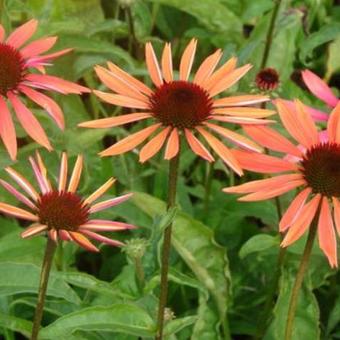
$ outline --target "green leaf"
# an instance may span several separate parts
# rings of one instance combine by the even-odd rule
[[[74,332],[78,330],[87,331],[105,331],[130,334],[130,335],[150,337],[155,334],[155,325],[153,321],[144,309],[132,304],[124,303],[126,304],[116,304],[104,307],[100,306],[86,308],[80,311],[66,315],[43,329],[40,333],[41,339],[55,339],[58,337],[65,339]]]
[[[327,64],[327,68],[326,79],[329,80],[334,73],[340,70],[340,57],[339,59],[340,51],[340,34],[339,37],[329,45],[329,50]]]
[[[0,313],[0,327],[1,327],[12,330],[12,331],[17,332],[27,337],[29,337],[31,332],[32,326],[32,322],[23,319],[10,315],[2,313]]]
[[[184,328],[189,326],[195,323],[197,319],[197,316],[188,316],[186,317],[185,317],[169,321],[166,325],[164,330],[164,334],[165,336],[169,336],[173,334],[175,334]]]
[[[32,264],[27,264],[11,262],[2,262],[0,265],[0,272],[7,274],[5,275],[0,275],[0,295],[6,296],[23,293],[37,293],[39,284],[40,271],[41,271],[40,267]],[[48,284],[47,295],[64,299],[75,304],[79,304],[80,300],[76,293],[69,287],[67,283],[52,272]]]
[[[262,252],[269,249],[273,247],[278,247],[280,242],[279,238],[280,237],[263,234],[258,234],[249,239],[246,243],[245,242],[239,252],[240,259],[241,258],[242,259],[248,255],[257,252]]]

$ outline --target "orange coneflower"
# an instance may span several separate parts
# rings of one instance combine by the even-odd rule
[[[64,119],[62,111],[56,102],[44,94],[36,90],[52,90],[63,94],[89,92],[87,88],[54,76],[45,75],[45,66],[48,66],[52,60],[69,52],[72,49],[66,49],[50,54],[44,54],[56,44],[57,37],[52,37],[42,38],[32,42],[22,47],[30,38],[36,30],[38,24],[37,20],[31,20],[14,30],[5,40],[5,32],[3,26],[0,24],[0,122],[0,136],[11,158],[15,160],[17,151],[16,133],[8,105],[10,103],[13,108],[20,123],[30,137],[50,151],[52,148],[48,139],[40,124],[31,111],[19,98],[22,94],[25,96],[47,111],[47,112],[60,128],[64,128]],[[30,72],[35,69],[42,73],[41,74]]]
[[[192,80],[189,79],[197,44],[197,40],[193,38],[186,48],[180,60],[179,77],[175,80],[172,63],[171,46],[169,42],[164,47],[160,68],[151,43],[145,44],[146,63],[151,79],[155,86],[153,90],[112,63],[108,62],[108,70],[98,65],[95,69],[97,74],[103,83],[115,93],[107,93],[99,91],[94,91],[96,95],[106,102],[117,105],[142,111],[133,113],[81,123],[81,127],[96,128],[108,128],[150,118],[153,124],[127,137],[100,153],[101,156],[107,156],[121,154],[135,148],[156,132],[158,132],[140,151],[140,161],[144,162],[156,154],[162,147],[167,140],[164,159],[171,159],[176,156],[179,150],[180,137],[184,136],[193,152],[211,162],[213,157],[208,150],[194,134],[198,133],[204,139],[226,164],[230,166],[236,173],[242,174],[242,170],[237,160],[230,151],[228,147],[209,131],[213,131],[236,144],[254,151],[261,151],[260,147],[247,138],[231,130],[220,126],[216,122],[224,122],[243,125],[250,124],[264,124],[268,122],[262,119],[273,114],[270,110],[248,107],[248,105],[267,101],[269,97],[260,95],[248,95],[227,97],[216,99],[212,98],[230,88],[249,71],[251,65],[246,65],[236,69],[237,58],[233,57],[218,69],[215,69],[222,56],[222,51],[218,50],[205,59],[198,69]]]
[[[123,243],[95,233],[98,231],[116,231],[134,228],[132,225],[120,222],[98,219],[90,219],[91,214],[119,204],[131,197],[131,193],[93,204],[101,196],[109,189],[114,182],[114,178],[111,178],[97,190],[86,198],[82,198],[76,192],[81,176],[83,165],[83,156],[78,156],[71,176],[67,186],[67,178],[68,164],[66,152],[62,154],[58,183],[54,188],[47,176],[47,170],[38,152],[36,159],[30,157],[30,162],[38,184],[40,189],[40,193],[19,173],[10,167],[4,168],[21,189],[25,191],[28,197],[19,191],[6,181],[0,179],[0,184],[29,209],[24,209],[0,202],[0,211],[24,220],[33,221],[32,225],[22,232],[21,236],[25,238],[47,232],[48,236],[55,241],[59,239],[66,241],[74,241],[84,248],[90,251],[99,251],[88,239],[88,237],[107,244],[115,246],[121,245]]]
[[[333,216],[337,231],[340,235],[340,103],[335,107],[330,116],[327,127],[328,139],[327,143],[321,140],[316,127],[305,106],[299,101],[295,102],[295,109],[291,110],[285,101],[277,100],[276,105],[283,124],[292,137],[305,148],[298,147],[277,132],[267,127],[246,127],[247,133],[260,144],[274,151],[286,153],[294,156],[281,159],[273,156],[235,150],[235,155],[241,164],[242,168],[263,173],[272,173],[289,172],[284,174],[267,179],[254,181],[241,185],[223,189],[229,193],[240,193],[247,194],[238,200],[243,201],[254,201],[263,200],[275,197],[302,186],[302,191],[296,196],[283,216],[279,225],[280,232],[287,232],[282,243],[283,248],[290,245],[302,236],[309,226],[320,208],[318,230],[319,246],[327,257],[332,267],[337,267],[337,255],[336,240],[333,222]]]

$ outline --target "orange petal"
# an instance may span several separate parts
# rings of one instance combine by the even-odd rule
[[[5,31],[4,27],[0,24],[0,42],[4,42],[3,41],[5,37]]]
[[[330,143],[331,142],[335,142],[340,143],[340,101],[333,110],[330,115],[327,126],[327,130]]]
[[[66,188],[67,179],[68,165],[67,154],[64,152],[63,152],[61,157],[61,161],[59,173],[58,188],[59,191],[64,191]]]
[[[334,210],[334,219],[338,235],[340,236],[340,203],[338,199],[339,198],[334,197],[332,198]]]
[[[209,162],[215,161],[214,160],[214,158],[201,142],[197,139],[189,129],[185,129],[185,133],[186,139],[190,147],[194,153],[201,157]]]
[[[69,235],[71,236],[72,240],[79,244],[79,245],[87,250],[95,252],[99,252],[99,249],[92,244],[87,238],[80,233],[76,232],[69,231]]]
[[[24,238],[26,238],[34,236],[46,230],[47,230],[48,227],[45,225],[41,225],[43,224],[36,223],[27,228],[21,233],[21,237]]]
[[[199,85],[200,85],[208,78],[209,78],[217,65],[220,59],[221,59],[222,53],[221,49],[219,49],[205,59],[200,66],[197,71],[194,78],[193,82]]]
[[[104,101],[109,103],[115,105],[121,106],[129,108],[145,109],[149,109],[149,104],[133,98],[126,96],[117,94],[113,94],[95,90],[93,92],[100,98]]]
[[[113,184],[116,180],[112,177],[100,187],[88,197],[84,200],[83,204],[90,204],[103,195]]]
[[[172,60],[171,45],[170,43],[166,43],[164,49],[163,48],[162,60],[161,60],[163,76],[166,82],[170,82],[173,81],[173,69]]]
[[[272,120],[268,120],[253,118],[244,117],[230,116],[225,116],[213,115],[212,114],[211,119],[219,121],[242,125],[242,126],[247,125],[263,125],[267,124],[276,123],[276,121]]]
[[[14,48],[18,48],[22,45],[34,34],[36,30],[38,25],[38,21],[33,19],[32,19],[19,27],[12,32],[9,36],[6,41],[6,43],[14,47]]]
[[[335,232],[330,209],[327,196],[322,199],[321,207],[318,224],[318,231],[319,245],[321,249],[327,257],[331,267],[338,267],[337,258],[337,249]]]
[[[265,102],[270,100],[271,99],[267,96],[259,95],[243,95],[239,96],[234,96],[217,99],[213,101],[213,107],[224,107],[243,106],[260,103]]]
[[[304,206],[299,216],[293,224],[289,229],[284,239],[281,244],[282,247],[286,247],[288,246],[300,238],[309,227],[316,213],[322,196],[318,193],[315,197]]]
[[[25,59],[27,59],[38,55],[47,51],[52,48],[55,44],[57,40],[57,37],[53,36],[55,37],[47,37],[37,40],[36,40],[22,48],[20,51],[21,56]]]
[[[39,217],[25,210],[8,204],[2,203],[0,201],[0,211],[6,214],[19,218],[32,221],[38,221]]]
[[[275,111],[267,109],[256,108],[248,107],[233,107],[231,108],[219,108],[213,109],[213,114],[217,114],[235,116],[245,117],[256,118],[263,118],[271,116],[275,114]]]
[[[81,175],[83,167],[83,157],[82,155],[78,155],[71,177],[68,188],[68,192],[74,192],[77,190]]]
[[[253,142],[249,139],[235,132],[220,126],[210,123],[206,122],[204,125],[215,131],[222,136],[230,140],[238,145],[242,147],[251,150],[249,151],[261,152],[264,150],[263,149],[255,143]]]
[[[78,124],[79,127],[92,128],[109,128],[122,125],[136,121],[142,120],[153,116],[149,113],[145,112],[138,112],[136,113],[132,113],[118,116],[100,119],[85,122]]]
[[[147,42],[145,48],[145,53],[146,63],[150,76],[150,77],[154,84],[158,87],[163,84],[163,81],[161,73],[155,53],[151,43]]]
[[[140,162],[143,163],[147,160],[154,156],[161,148],[163,145],[168,135],[171,128],[172,127],[166,127],[157,135],[151,139],[148,143],[144,145],[140,152],[139,159]]]
[[[165,152],[165,156],[164,158],[168,160],[171,159],[177,155],[179,151],[179,136],[178,129],[176,128],[174,128],[171,133],[168,140]]]
[[[179,70],[179,79],[182,80],[187,81],[189,77],[192,66],[194,59],[195,54],[197,45],[197,39],[192,39],[186,48],[181,58]]]
[[[140,144],[145,140],[156,130],[161,126],[161,123],[157,123],[150,126],[142,130],[128,136],[118,142],[100,153],[100,156],[109,156],[116,155],[124,153],[133,149]]]
[[[211,96],[214,96],[230,88],[231,87],[243,77],[252,67],[252,65],[248,64],[246,65],[236,69],[229,74],[224,77],[218,82],[211,87],[208,92],[209,92]]]
[[[286,231],[296,220],[299,216],[303,208],[308,197],[312,191],[310,188],[305,188],[295,197],[282,217],[279,224],[279,231],[282,232]]]
[[[301,151],[293,144],[286,138],[274,130],[268,127],[264,126],[258,126],[252,125],[248,126],[244,125],[243,128],[248,135],[258,143],[263,146],[272,150],[289,154],[297,157],[301,157]]]
[[[204,138],[207,142],[212,148],[221,158],[224,162],[240,176],[242,176],[243,172],[241,167],[239,163],[235,157],[227,147],[220,141],[215,137],[206,131],[204,128],[200,127],[196,127],[196,129]]]

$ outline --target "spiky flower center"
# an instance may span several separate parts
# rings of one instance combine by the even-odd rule
[[[270,91],[274,90],[278,87],[279,83],[279,76],[276,70],[272,68],[265,68],[258,73],[255,80],[256,85],[260,90],[265,91]]]
[[[19,51],[9,45],[5,43],[0,43],[0,94],[6,96],[8,91],[15,90],[22,80],[24,76],[24,60]]]
[[[72,231],[76,231],[78,227],[88,221],[89,211],[89,207],[83,204],[83,200],[78,195],[74,193],[62,191],[52,191],[40,196],[37,206],[39,219],[41,224],[47,225],[49,229],[63,229]]]
[[[157,88],[151,98],[150,97],[151,110],[156,118],[165,126],[172,126],[181,129],[188,128],[192,128],[200,124],[210,116],[212,108],[212,100],[207,91],[198,85],[196,84],[185,81],[171,81],[173,82],[165,83]]]
[[[319,193],[328,197],[340,197],[340,144],[336,143],[323,143],[314,146],[306,152],[301,163],[302,167],[302,172],[306,181],[312,189],[314,193]]]

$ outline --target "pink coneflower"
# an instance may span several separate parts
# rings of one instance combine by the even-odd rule
[[[301,237],[309,227],[319,210],[318,229],[319,246],[327,257],[332,267],[337,267],[337,253],[336,240],[333,222],[334,219],[337,232],[340,233],[340,103],[335,107],[330,116],[327,127],[328,139],[327,143],[322,141],[316,127],[305,106],[300,102],[295,102],[295,110],[291,110],[285,101],[277,100],[276,104],[281,119],[284,126],[291,135],[304,149],[299,148],[274,130],[264,126],[259,127],[251,126],[245,128],[248,134],[261,145],[276,152],[287,153],[296,157],[283,159],[273,156],[235,150],[234,154],[239,161],[242,168],[263,173],[287,173],[267,179],[254,181],[241,185],[224,189],[225,192],[247,194],[238,200],[243,201],[256,201],[268,199],[281,195],[302,186],[301,192],[294,199],[280,221],[279,228],[280,232],[287,232],[282,243],[283,248],[290,245]]]
[[[196,50],[197,40],[193,38],[186,48],[180,60],[179,77],[175,79],[172,63],[172,55],[170,42],[166,44],[163,51],[160,67],[151,43],[146,43],[146,62],[150,77],[156,88],[151,89],[143,83],[128,74],[112,63],[108,62],[108,70],[98,65],[95,69],[98,76],[104,84],[115,93],[110,93],[94,91],[97,96],[109,103],[142,111],[115,117],[100,119],[83,123],[79,126],[91,128],[108,128],[146,119],[150,120],[153,124],[127,137],[100,153],[101,156],[118,155],[133,149],[144,142],[149,137],[154,136],[142,148],[140,152],[140,161],[144,162],[155,155],[166,143],[164,159],[173,159],[179,151],[180,138],[184,137],[194,153],[209,161],[214,159],[210,152],[194,134],[198,134],[216,153],[220,158],[238,174],[242,174],[242,170],[237,160],[226,146],[210,132],[214,132],[230,141],[245,148],[255,151],[261,151],[261,148],[249,139],[229,129],[218,125],[219,122],[244,125],[249,124],[264,124],[268,122],[262,119],[273,114],[270,110],[249,107],[248,105],[264,102],[268,100],[268,96],[256,95],[248,95],[214,98],[237,83],[251,68],[250,64],[236,68],[237,59],[233,57],[215,71],[216,67],[222,56],[222,51],[218,50],[205,59],[198,69],[192,80],[189,80]]]
[[[47,112],[62,130],[64,127],[64,119],[62,111],[56,102],[49,97],[36,90],[50,90],[64,94],[90,92],[87,88],[54,76],[45,75],[45,66],[49,65],[54,59],[70,51],[72,49],[66,49],[50,54],[44,54],[56,44],[57,37],[52,37],[42,38],[32,42],[22,47],[31,37],[36,30],[38,24],[37,20],[31,20],[14,30],[5,40],[5,30],[0,24],[0,122],[0,136],[10,156],[14,160],[16,157],[17,149],[16,134],[10,111],[8,104],[10,104],[15,111],[17,119],[30,137],[37,142],[49,150],[53,149],[42,127],[31,111],[19,97],[25,96],[47,111]],[[30,72],[35,69],[42,74]]]
[[[21,237],[26,238],[43,233],[47,233],[50,238],[55,241],[59,239],[66,241],[74,241],[82,247],[90,251],[98,251],[98,248],[93,245],[88,239],[88,237],[113,246],[119,246],[123,243],[98,234],[97,231],[116,231],[134,228],[132,225],[120,222],[98,219],[90,219],[90,215],[119,204],[130,198],[132,194],[128,194],[96,203],[93,202],[100,198],[114,183],[114,178],[111,178],[92,194],[85,198],[81,197],[76,192],[81,176],[83,165],[83,156],[78,156],[72,173],[69,182],[67,181],[68,165],[67,156],[64,152],[62,155],[58,183],[54,188],[47,176],[47,170],[38,152],[35,160],[32,156],[29,159],[40,190],[39,192],[19,173],[10,167],[5,168],[6,171],[23,191],[26,191],[27,196],[20,192],[6,181],[0,179],[0,184],[9,192],[28,208],[26,209],[19,208],[5,203],[0,202],[0,211],[24,220],[33,221],[32,225],[22,232]]]
[[[265,68],[260,71],[256,76],[255,81],[257,88],[262,91],[272,91],[276,89],[279,85],[279,75],[277,71],[273,68]]]

